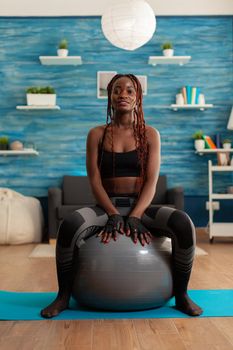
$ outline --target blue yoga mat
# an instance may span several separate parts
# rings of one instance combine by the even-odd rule
[[[44,320],[40,315],[40,310],[53,301],[56,295],[56,292],[18,292],[0,291],[0,320]],[[172,298],[165,306],[161,308],[142,311],[118,312],[109,312],[86,309],[77,305],[75,301],[71,299],[70,308],[72,309],[66,310],[59,315],[53,318],[55,320],[75,320],[98,319],[121,319],[168,318],[188,318],[190,317],[174,309],[174,298]],[[190,296],[199,306],[203,307],[204,313],[199,317],[222,317],[233,316],[233,290],[192,290],[188,292]]]

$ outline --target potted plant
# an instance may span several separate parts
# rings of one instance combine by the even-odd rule
[[[223,142],[223,148],[226,149],[231,149],[231,140],[229,139],[224,139]]]
[[[67,56],[69,51],[68,50],[68,41],[66,39],[62,39],[59,44],[57,52],[58,56],[62,57],[66,57]]]
[[[1,137],[0,138],[0,150],[7,150],[9,145],[9,138],[7,136],[3,136]]]
[[[32,106],[32,105],[47,106],[55,106],[56,104],[56,96],[55,89],[49,86],[45,86],[47,87],[30,87],[26,90],[27,104],[27,105]]]
[[[203,138],[203,131],[201,130],[196,131],[193,135],[193,139],[195,140],[194,142],[194,146],[197,151],[201,151],[201,150],[205,149],[205,142]]]
[[[174,52],[173,45],[171,42],[165,42],[161,47],[163,51],[163,55],[169,57],[173,56]]]

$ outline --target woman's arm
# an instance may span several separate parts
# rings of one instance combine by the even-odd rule
[[[136,206],[134,207],[129,216],[133,216],[136,217],[141,218],[144,213],[146,209],[150,204],[155,194],[156,186],[158,179],[160,167],[160,161],[161,157],[160,154],[160,136],[159,132],[155,129],[147,125],[147,131],[146,129],[149,150],[148,155],[148,160],[146,174],[145,182]]]
[[[113,214],[119,214],[118,210],[115,208],[110,199],[102,184],[100,172],[98,166],[98,152],[100,140],[102,139],[105,126],[99,126],[90,130],[87,137],[86,150],[86,164],[87,172],[92,190],[97,202],[106,212],[109,216]]]

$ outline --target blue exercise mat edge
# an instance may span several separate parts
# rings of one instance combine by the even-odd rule
[[[53,301],[56,295],[56,292],[24,292],[0,291],[0,320],[46,320],[40,316],[40,310]],[[190,316],[184,314],[174,308],[174,297],[166,303],[166,305],[160,308],[140,311],[116,312],[93,310],[77,306],[77,304],[72,298],[70,304],[70,309],[64,311],[59,315],[51,319],[54,320],[75,320],[108,319],[142,319],[165,318],[190,318]],[[221,290],[190,290],[189,294],[193,301],[203,308],[204,312],[200,317],[233,317],[233,289],[225,289]]]

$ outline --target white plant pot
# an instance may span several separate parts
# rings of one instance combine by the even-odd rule
[[[197,151],[201,151],[205,149],[205,141],[201,139],[197,139],[196,141],[195,139],[194,146]]]
[[[163,55],[167,57],[172,57],[174,54],[174,49],[164,49],[163,51]]]
[[[226,149],[231,149],[231,143],[223,143],[223,148]]]
[[[64,57],[68,56],[68,52],[70,52],[66,49],[58,49],[57,52],[58,56],[63,57]]]
[[[56,94],[28,94],[26,95],[27,99],[27,104],[28,106],[35,105],[43,106],[47,105],[54,106],[56,105]]]

